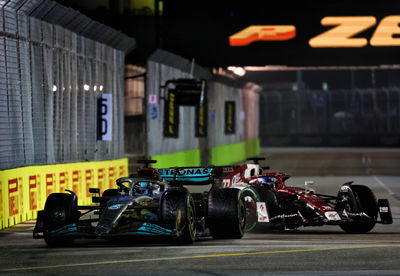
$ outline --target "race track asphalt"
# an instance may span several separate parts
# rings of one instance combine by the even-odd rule
[[[118,244],[96,240],[79,240],[74,247],[66,248],[47,248],[42,240],[33,240],[31,227],[14,227],[0,231],[0,275],[400,275],[400,149],[306,149],[265,148],[262,154],[268,158],[264,163],[270,166],[272,171],[285,171],[292,175],[287,184],[301,187],[306,179],[315,181],[314,188],[318,193],[336,194],[340,185],[348,181],[368,185],[374,192],[378,198],[389,198],[394,218],[394,225],[377,225],[369,234],[346,234],[338,226],[309,227],[294,231],[271,233],[248,233],[240,240],[215,240],[207,238],[196,241],[193,245],[180,246],[152,241],[138,240],[123,244]]]

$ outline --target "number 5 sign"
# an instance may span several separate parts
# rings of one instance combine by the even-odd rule
[[[99,94],[97,100],[98,100],[97,111],[97,134],[98,140],[102,140],[111,141],[112,139],[112,94]]]

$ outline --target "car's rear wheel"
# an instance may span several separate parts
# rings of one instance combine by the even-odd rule
[[[244,199],[239,189],[230,188],[228,189],[215,189],[210,192],[208,200],[208,214],[207,218],[210,231],[213,238],[241,238],[243,237],[246,225],[246,211]]]
[[[167,191],[162,200],[160,212],[161,218],[162,223],[165,228],[170,229],[174,229],[176,233],[176,241],[181,244],[188,244],[192,243],[195,239],[196,233],[196,216],[193,198],[187,190],[170,190],[172,191]]]
[[[244,198],[244,202],[246,211],[246,221],[245,232],[248,232],[254,229],[254,228],[257,224],[258,219],[257,208],[257,203],[259,200],[258,194],[257,193],[253,188],[249,187],[242,190],[242,197]]]
[[[345,232],[350,233],[366,233],[373,229],[375,225],[378,214],[378,208],[377,201],[375,196],[368,186],[360,185],[349,185],[349,188],[344,190],[339,191],[338,196],[338,203],[337,205],[340,210],[337,211],[344,211],[348,213],[353,214],[353,218],[340,224],[340,226]],[[362,216],[364,212],[368,217]]]
[[[70,246],[73,242],[74,238],[67,235],[72,234],[73,230],[66,228],[74,222],[74,218],[77,213],[77,205],[76,198],[73,194],[59,193],[54,193],[49,195],[46,201],[44,211],[43,231],[44,235],[44,239],[47,245],[52,247],[63,246]]]

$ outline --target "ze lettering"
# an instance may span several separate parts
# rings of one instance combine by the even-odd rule
[[[329,17],[324,17],[321,21],[322,26],[336,26],[329,30],[316,36],[309,40],[309,45],[314,48],[345,47],[364,47],[368,45],[368,40],[365,38],[355,38],[354,36],[370,28],[376,24],[376,18],[372,16],[354,16],[338,17],[333,16]],[[381,20],[370,40],[370,46],[400,46],[400,26],[399,28],[400,20],[400,16],[387,16]]]
[[[245,46],[250,44],[256,41],[277,41],[290,40],[296,36],[296,30],[295,26],[289,25],[254,25],[248,27],[237,33],[236,33],[229,37],[229,42],[230,46]]]

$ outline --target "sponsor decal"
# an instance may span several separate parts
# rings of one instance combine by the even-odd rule
[[[337,212],[335,211],[328,211],[330,212],[325,212],[325,216],[328,220],[332,221],[336,221],[341,220],[341,219]]]
[[[149,115],[151,120],[155,120],[158,119],[159,115],[159,113],[158,106],[154,104],[150,105],[149,106]]]
[[[125,205],[123,204],[114,204],[110,206],[106,209],[112,210],[116,210],[120,209]]]
[[[56,176],[55,174],[47,173],[46,176],[46,199],[51,193],[55,192],[55,184]]]
[[[195,127],[195,137],[207,137],[207,109],[207,104],[203,104],[205,105],[200,105],[196,106],[196,110]]]
[[[400,46],[400,15],[388,15],[379,21],[373,16],[328,16],[321,19],[321,26],[332,26],[332,28],[317,35],[308,40],[308,44],[313,48],[358,48],[365,47],[369,45],[373,47],[396,47]],[[252,25],[230,36],[229,41],[229,46],[246,46],[257,41],[282,41],[292,39],[296,37],[296,27],[292,25]],[[359,34],[374,27],[376,24],[377,26],[370,39],[364,37],[360,37]]]
[[[184,169],[158,169],[158,172],[163,175],[170,176],[174,176],[176,172],[177,177],[178,176],[183,176],[187,175],[191,176],[200,175],[209,175],[212,171],[212,169],[208,168],[186,168]]]
[[[158,100],[157,102],[157,95],[155,94],[149,94],[148,99],[148,103],[151,104],[155,104],[153,105],[157,104]]]
[[[225,104],[225,122],[224,133],[227,134],[234,134],[235,132],[235,118],[236,114],[235,107],[235,102],[233,101],[226,101]]]
[[[73,234],[77,232],[77,228],[76,224],[70,224],[56,230],[50,231],[49,232],[50,235],[64,235]]]
[[[381,206],[380,208],[379,206],[379,212],[381,213],[385,213],[389,212],[389,207],[385,206]]]
[[[170,89],[169,91],[168,89],[168,100],[165,101],[164,112],[164,130],[163,132],[165,137],[169,137],[176,138],[179,136],[179,106],[176,102],[176,93],[174,89]]]
[[[104,94],[99,94],[97,97],[98,103],[97,118],[98,116],[97,123],[97,138],[98,140],[111,141],[112,139],[112,94],[106,93],[102,93]]]
[[[107,187],[111,187],[114,186],[116,181],[117,177],[116,173],[117,171],[115,167],[109,167],[109,172],[108,170],[109,178],[109,186]]]
[[[59,187],[60,192],[66,191],[64,190],[67,189],[68,179],[68,172],[60,172],[59,176],[59,180],[60,188]]]
[[[11,178],[8,182],[8,186],[9,204],[9,215],[10,217],[18,214],[19,212],[18,192],[18,179],[16,178],[12,179]]]
[[[239,180],[241,180],[240,173],[238,173],[232,177],[232,181],[231,185],[234,185],[242,181]]]
[[[105,169],[103,168],[99,168],[97,172],[98,187],[100,188],[100,191],[104,191],[106,189],[105,184]]]
[[[323,26],[334,26],[334,27],[325,32],[318,35],[309,40],[310,46],[314,48],[333,47],[364,47],[368,45],[368,39],[361,37],[354,37],[358,34],[376,25],[377,19],[373,16],[331,16],[325,17],[320,21]],[[400,38],[398,37],[400,33],[400,16],[394,15],[383,18],[375,30],[369,42],[371,46],[400,46]]]
[[[143,231],[144,233],[153,234],[174,234],[174,231],[159,226],[151,223],[147,223],[147,221],[145,224],[144,222],[140,228],[138,228],[138,231]]]
[[[120,165],[122,166],[119,166],[119,177],[122,177],[127,176],[126,167],[124,165]]]
[[[198,181],[204,181],[208,180],[213,169],[209,168],[186,168],[184,169],[159,169],[160,176],[166,180],[173,180],[173,179],[177,180]]]
[[[85,170],[85,178],[84,185],[86,193],[86,197],[91,197],[91,193],[89,191],[89,187],[92,187],[93,185],[93,171],[92,169],[89,169]]]
[[[229,37],[229,42],[230,46],[245,46],[250,44],[256,41],[277,41],[290,40],[296,36],[296,30],[295,26],[291,25],[254,25],[246,28],[237,33],[236,33]]]
[[[72,191],[76,194],[78,194],[79,190],[79,188],[78,188],[81,182],[81,171],[79,170],[74,170],[72,173]]]
[[[38,177],[37,175],[33,175],[29,176],[29,209],[32,210],[36,210],[38,206],[38,184],[40,185],[40,183],[38,183]]]
[[[257,206],[258,222],[269,222],[269,219],[265,202],[257,202],[256,204]]]
[[[231,187],[231,180],[229,179],[223,179],[222,186],[222,187],[226,188],[227,187]]]

